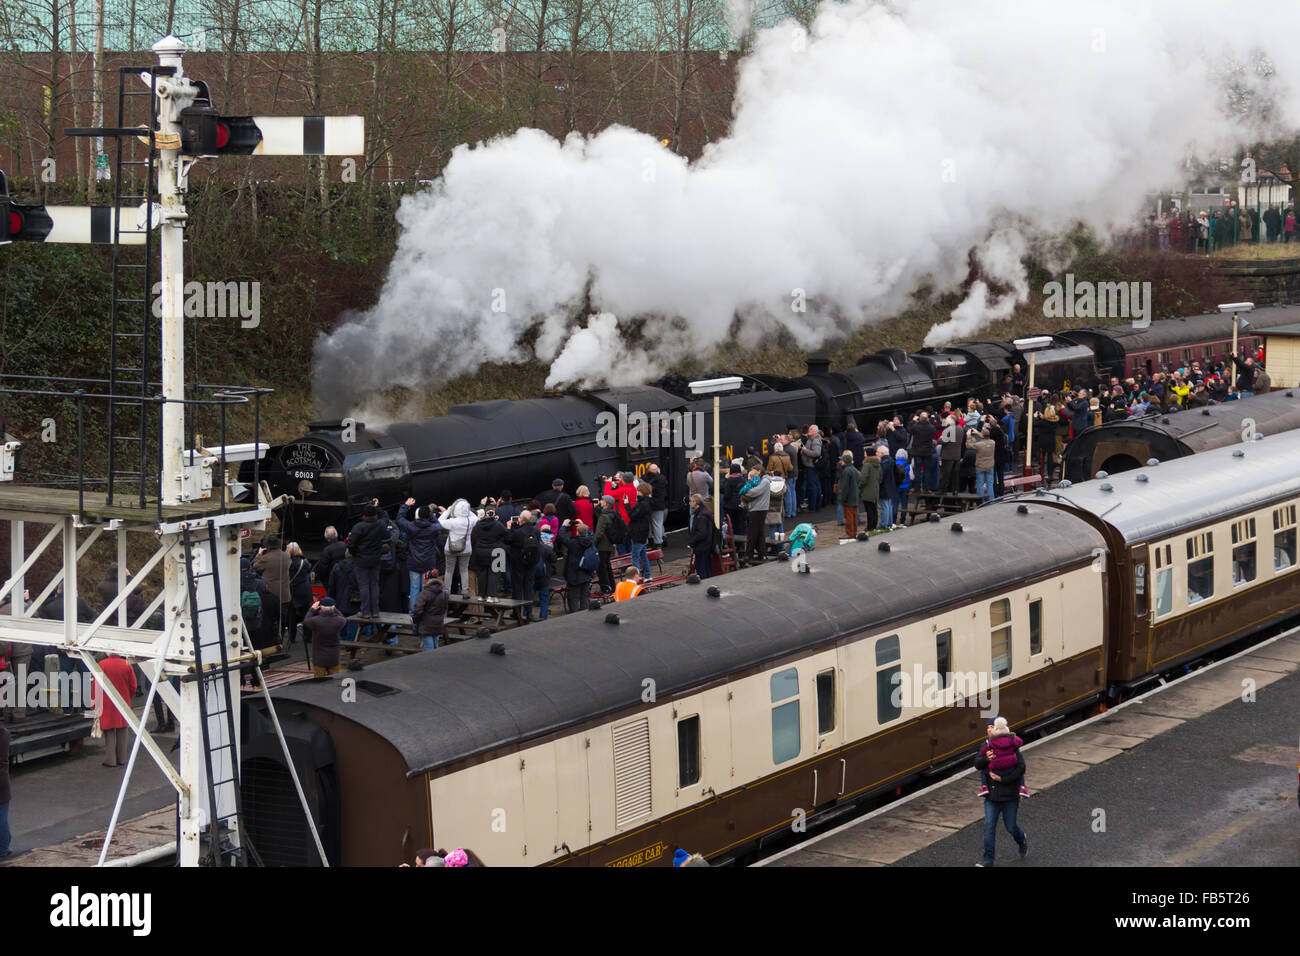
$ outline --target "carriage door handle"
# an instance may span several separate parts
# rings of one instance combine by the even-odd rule
[[[841,757],[842,776],[841,781],[841,785],[838,796],[843,796],[845,792],[847,771],[847,760]]]
[[[812,806],[817,807],[818,785],[818,770],[814,768],[814,787],[812,801]]]

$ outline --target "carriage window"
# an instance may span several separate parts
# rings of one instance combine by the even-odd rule
[[[800,722],[797,669],[790,668],[773,674],[770,680],[772,702],[776,703],[792,697],[796,698],[773,708],[771,716],[773,757],[774,764],[780,764],[797,757],[800,751]]]
[[[818,735],[824,735],[834,731],[836,724],[835,693],[835,669],[829,669],[818,674],[816,679],[818,718]]]
[[[1042,599],[1037,599],[1030,602],[1029,611],[1030,655],[1034,656],[1042,653]]]
[[[1288,570],[1296,565],[1296,530],[1294,527],[1287,530],[1276,533],[1274,537],[1274,571],[1280,571]]]
[[[1296,566],[1296,506],[1292,504],[1273,509],[1274,547],[1274,571],[1279,572],[1288,570]]]
[[[952,634],[950,628],[936,633],[937,670],[941,689],[946,689],[952,682],[951,638]]]
[[[1197,603],[1212,596],[1214,588],[1213,575],[1213,557],[1209,556],[1193,562],[1189,563],[1187,574],[1187,592],[1189,605]]]
[[[899,681],[901,674],[899,641],[898,634],[878,639],[876,643],[877,719],[882,725],[898,718],[901,714],[901,688]]]
[[[1234,545],[1232,570],[1233,576],[1233,586],[1249,583],[1256,578],[1256,568],[1255,519],[1251,517],[1235,522],[1232,528],[1232,540]]]
[[[1001,599],[992,602],[990,606],[991,648],[991,667],[994,679],[999,679],[1011,673],[1011,611],[1009,599]]]
[[[1233,582],[1234,586],[1252,582],[1256,576],[1256,543],[1252,541],[1234,548],[1233,555]]]
[[[1173,602],[1173,568],[1165,568],[1156,572],[1155,582],[1156,604],[1156,614],[1157,618],[1167,614],[1171,611]]]
[[[679,788],[699,782],[701,773],[700,746],[700,719],[698,714],[678,721]]]

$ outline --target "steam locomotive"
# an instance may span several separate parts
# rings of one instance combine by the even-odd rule
[[[372,498],[390,509],[411,495],[421,502],[446,504],[460,496],[473,500],[509,489],[522,498],[550,487],[552,479],[563,478],[570,493],[581,483],[597,488],[601,477],[628,470],[640,476],[654,462],[668,479],[670,506],[684,507],[690,459],[713,454],[712,399],[692,395],[684,378],[669,377],[647,385],[573,390],[551,397],[519,401],[498,400],[453,406],[443,417],[373,429],[351,419],[311,422],[304,437],[272,448],[258,470],[274,492],[294,499],[280,513],[286,533],[310,552],[319,546],[326,526],[348,526]],[[862,356],[854,366],[833,372],[825,358],[811,358],[804,376],[743,375],[740,389],[720,397],[720,445],[724,462],[744,453],[749,445],[766,456],[771,435],[809,422],[842,430],[850,421],[867,431],[882,418],[973,396],[986,400],[999,395],[1005,374],[1016,364],[1027,367],[1027,356],[1009,342],[971,341],[910,353],[893,347]],[[1052,346],[1035,352],[1036,384],[1046,390],[1094,383],[1099,375],[1126,375],[1226,357],[1231,350],[1232,320],[1228,315],[1212,314],[1151,322],[1145,329],[1129,325],[1073,329],[1051,336]],[[1254,311],[1239,346],[1252,351],[1260,347],[1259,331],[1300,321],[1300,307],[1274,307]],[[241,480],[252,481],[253,465],[244,463]]]

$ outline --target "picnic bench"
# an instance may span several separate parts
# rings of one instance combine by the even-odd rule
[[[946,516],[957,514],[978,507],[985,499],[981,494],[919,491],[909,491],[908,495],[907,506],[902,515],[901,524],[912,525],[919,518],[924,520],[931,514]]]
[[[454,633],[462,637],[472,636],[480,627],[486,627],[493,632],[513,628],[529,622],[520,618],[514,613],[523,608],[528,616],[531,612],[532,602],[519,599],[448,594],[448,609],[456,608],[459,616],[446,618],[444,628],[449,635]]]
[[[1030,474],[1013,478],[1004,478],[1003,484],[1004,494],[1010,494],[1022,491],[1027,491],[1039,486],[1043,483],[1043,476],[1039,474]]]
[[[421,652],[422,647],[410,614],[395,612],[381,612],[368,618],[359,614],[348,616],[347,620],[364,628],[368,625],[373,625],[373,630],[369,634],[358,633],[357,640],[340,639],[340,650],[349,653],[349,660],[354,660],[359,652],[381,653],[385,656],[402,655]],[[397,637],[398,644],[386,643],[389,637]]]

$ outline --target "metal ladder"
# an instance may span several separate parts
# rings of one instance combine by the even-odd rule
[[[218,572],[218,541],[215,527],[208,524],[204,569],[196,568],[194,539],[188,526],[182,532],[186,566],[189,613],[193,636],[195,675],[192,679],[199,681],[199,704],[210,815],[204,864],[210,866],[236,866],[244,863],[243,850],[259,866],[260,861],[246,834],[238,828],[241,814],[240,773],[234,715],[230,681],[231,667]],[[211,578],[212,605],[200,607],[199,583]]]
[[[158,150],[153,132],[158,126],[156,89],[158,77],[173,75],[172,67],[120,67],[119,76],[114,192],[114,207],[117,211],[113,227],[109,391],[114,396],[132,396],[110,399],[108,411],[108,498],[110,503],[146,507],[151,472],[156,472],[160,464],[150,456],[150,381],[158,381],[160,356],[150,334],[152,315],[152,287],[159,277],[157,240],[153,232]],[[133,127],[144,133],[147,145],[127,131],[128,105],[137,103],[140,98],[147,98],[147,120]],[[123,228],[122,219],[143,204],[146,210],[143,228]],[[144,247],[121,246],[121,235],[144,233]],[[132,173],[130,189],[139,189],[139,171],[143,170],[144,194],[127,192],[126,170]],[[134,89],[128,84],[138,84],[142,74],[149,77],[148,89]]]

